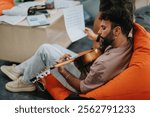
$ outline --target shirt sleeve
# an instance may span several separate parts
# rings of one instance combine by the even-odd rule
[[[103,77],[104,71],[105,73],[105,68],[102,62],[98,63],[95,63],[91,66],[90,71],[86,78],[80,82],[80,89],[82,93],[85,93],[102,85],[105,83],[105,79]]]

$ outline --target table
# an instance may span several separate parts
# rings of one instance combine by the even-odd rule
[[[22,62],[32,56],[35,52],[39,46],[45,43],[51,43],[49,44],[56,43],[61,45],[64,47],[65,47],[69,46],[71,42],[67,34],[64,23],[63,12],[61,9],[56,9],[48,11],[50,14],[51,15],[49,19],[50,23],[50,25],[37,27],[30,27],[27,22],[26,20],[25,20],[21,22],[16,25],[2,24],[0,24],[0,59],[2,60],[6,60],[16,62]]]

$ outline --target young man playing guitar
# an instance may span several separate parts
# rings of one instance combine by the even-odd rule
[[[103,54],[95,60],[90,69],[89,73],[81,78],[80,77],[82,73],[77,69],[73,62],[60,67],[56,69],[51,70],[51,72],[65,87],[74,92],[79,92],[84,93],[103,85],[112,79],[126,68],[127,68],[130,58],[132,54],[132,42],[128,39],[128,35],[133,26],[131,18],[129,14],[126,10],[119,7],[114,8],[110,8],[110,10],[103,12],[100,16],[101,23],[100,28],[98,33],[99,35],[94,34],[91,30],[85,28],[85,33],[92,39],[102,43],[101,48]],[[6,89],[12,92],[33,91],[37,88],[30,81],[36,74],[45,69],[46,66],[51,66],[57,63],[63,63],[66,59],[70,59],[70,55],[74,55],[76,54],[58,45],[43,44],[31,58],[17,66],[2,66],[1,68],[2,72],[6,74],[9,78],[14,80],[6,84]]]

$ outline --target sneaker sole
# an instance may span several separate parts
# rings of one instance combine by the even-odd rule
[[[8,72],[9,71],[4,68],[4,67],[0,67],[1,71],[12,80],[14,81],[15,80],[19,78],[13,76],[13,75]]]
[[[15,89],[8,86],[7,85],[6,83],[5,87],[8,91],[13,92],[31,92],[36,90],[36,87],[32,87],[22,88],[15,88]]]

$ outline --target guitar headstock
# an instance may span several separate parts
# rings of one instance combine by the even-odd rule
[[[50,69],[45,69],[47,70],[43,71],[42,72],[37,74],[36,77],[35,77],[30,80],[32,83],[36,83],[35,82],[40,80],[41,79],[47,77],[50,73],[51,75]]]

